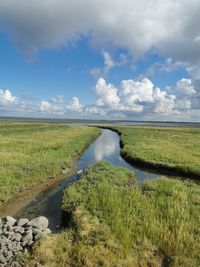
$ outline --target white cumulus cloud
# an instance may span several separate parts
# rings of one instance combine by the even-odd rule
[[[162,119],[164,115],[166,119],[191,120],[198,120],[198,116],[200,108],[200,91],[198,85],[191,80],[186,78],[182,78],[177,82],[175,87],[171,86],[164,89],[155,86],[153,82],[148,78],[144,77],[145,78],[122,80],[118,86],[108,82],[103,78],[99,78],[96,83],[96,85],[93,89],[96,97],[96,101],[86,105],[82,105],[78,97],[73,97],[71,101],[66,101],[64,96],[58,95],[48,100],[44,99],[39,102],[31,101],[14,96],[10,90],[0,90],[0,114],[3,115],[37,116],[64,117],[76,116],[82,118],[104,118],[108,119],[117,118],[125,118],[129,119],[137,117],[137,119],[147,118],[148,119]]]
[[[153,93],[153,98],[155,103],[155,107],[154,111],[157,113],[165,113],[167,114],[171,112],[175,109],[175,104],[176,96],[174,95],[167,95],[166,91],[162,91],[158,88],[155,88],[154,92]]]
[[[134,103],[145,102],[153,102],[153,94],[152,96],[154,84],[147,78],[143,78],[142,80],[133,80],[131,79],[127,80],[123,80],[121,83],[121,87],[120,96],[122,99],[124,104],[130,105]]]
[[[11,105],[16,103],[16,97],[12,95],[12,93],[8,90],[1,90],[0,88],[0,105]]]
[[[178,81],[176,85],[178,90],[183,94],[187,95],[185,96],[190,96],[196,93],[194,86],[191,79],[182,78],[182,79]]]
[[[52,98],[48,101],[44,100],[39,103],[38,108],[37,107],[38,112],[43,113],[48,115],[57,116],[62,116],[73,113],[79,113],[81,112],[83,107],[80,103],[78,98],[77,97],[73,97],[70,103],[67,103],[65,100],[64,96],[61,96],[59,95]]]
[[[107,84],[105,80],[103,78],[99,78],[101,79],[98,79],[95,89],[95,92],[98,98],[96,102],[96,105],[101,107],[112,108],[116,107],[119,103],[120,99],[118,95],[117,94],[117,90],[114,85],[110,84]]]
[[[112,84],[107,82],[101,77],[97,82],[95,89],[95,91],[97,98],[96,104],[100,107],[103,107],[109,110],[122,111],[136,113],[147,112],[168,114],[174,110],[176,97],[175,95],[168,95],[166,91],[162,91],[158,88],[154,87],[153,83],[147,78],[145,78],[138,80],[128,79],[130,80],[122,80],[118,89]]]
[[[41,102],[39,106],[40,111],[45,112],[50,112],[52,108],[51,103],[47,101],[41,101]]]
[[[77,97],[73,97],[71,102],[70,105],[67,106],[67,109],[71,112],[78,112],[78,113],[82,111],[82,106],[79,102],[79,99]]]

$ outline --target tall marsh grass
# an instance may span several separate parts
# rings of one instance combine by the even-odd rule
[[[62,208],[71,218],[71,227],[56,236],[52,235],[38,245],[34,251],[34,257],[43,262],[44,266],[124,266],[131,267],[168,266],[195,267],[200,266],[200,259],[199,255],[200,247],[200,187],[190,182],[185,182],[163,178],[147,181],[140,187],[135,186],[134,181],[134,174],[126,169],[114,166],[106,162],[101,162],[89,169],[87,173],[76,183],[67,188],[64,193],[63,204]],[[51,259],[49,260],[46,252],[46,248],[54,239],[54,246],[50,249]]]

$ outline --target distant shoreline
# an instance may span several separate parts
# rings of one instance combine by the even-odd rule
[[[103,125],[111,125],[109,124],[120,125],[133,126],[138,125],[142,126],[143,125],[156,125],[162,127],[170,127],[168,126],[177,127],[175,126],[182,127],[195,127],[199,128],[200,126],[200,122],[183,122],[163,121],[147,121],[117,120],[110,120],[80,119],[71,119],[47,118],[37,118],[17,117],[0,117],[0,121],[7,121],[12,122],[10,121],[17,122],[21,122],[42,123],[46,122],[47,123],[56,123],[67,124],[96,125],[98,124]]]

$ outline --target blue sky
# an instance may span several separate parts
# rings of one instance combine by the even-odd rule
[[[51,4],[46,0],[41,3],[37,1],[27,6],[25,0],[20,0],[17,6],[14,0],[6,1],[2,0],[0,6],[0,116],[14,116],[37,117],[111,119],[199,121],[200,115],[200,30],[196,27],[199,17],[196,11],[200,6],[195,0],[189,1],[167,1],[162,5],[154,0],[142,0],[141,6],[135,1],[125,0],[124,5],[119,1],[95,1],[87,0],[83,7],[79,1],[72,1],[52,0]],[[171,22],[173,28],[168,27]],[[150,14],[147,18],[145,14]]]

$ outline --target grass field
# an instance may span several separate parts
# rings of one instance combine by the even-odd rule
[[[122,150],[122,154],[124,158],[133,163],[138,163],[143,165],[160,169],[171,170],[175,174],[183,175],[188,177],[193,176],[200,179],[200,128],[174,128],[142,127],[115,127],[121,134]]]
[[[82,126],[66,126],[57,124],[33,123],[0,122],[0,201],[0,205],[19,193],[32,186],[48,179],[58,173],[62,171],[62,168],[71,168],[76,159],[93,138],[98,135],[99,130],[95,128]]]
[[[76,183],[72,185],[65,190],[63,201],[63,209],[70,222],[70,227],[65,231],[56,235],[51,235],[39,243],[34,249],[32,256],[28,258],[28,262],[27,266],[33,266],[35,260],[40,262],[45,266],[54,267],[75,266],[79,267],[84,266],[90,267],[103,266],[147,267],[152,266],[195,267],[200,266],[200,259],[199,255],[200,247],[200,223],[199,219],[200,209],[200,187],[192,183],[163,178],[156,180],[147,181],[139,188],[135,186],[134,181],[135,181],[134,174],[123,168],[114,166],[106,162],[101,162],[89,169],[87,173]]]

